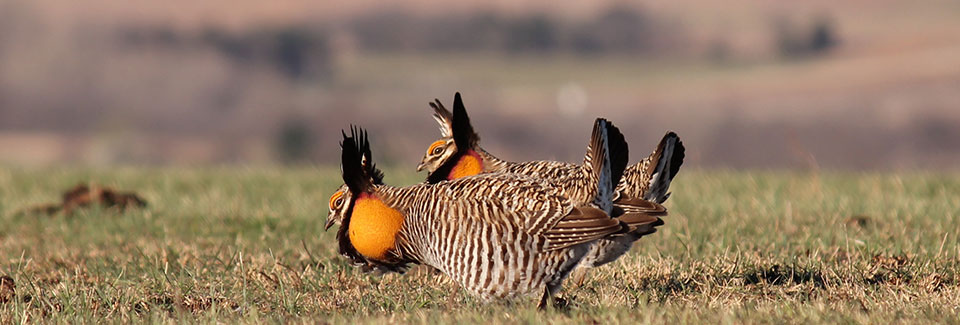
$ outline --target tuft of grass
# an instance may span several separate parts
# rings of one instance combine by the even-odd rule
[[[568,279],[562,292],[571,305],[567,309],[536,312],[535,299],[486,303],[466,294],[443,276],[421,266],[405,274],[364,274],[337,256],[333,232],[322,231],[329,195],[341,183],[336,168],[256,169],[232,168],[186,169],[123,168],[114,170],[71,168],[30,169],[2,167],[0,173],[0,276],[9,276],[17,286],[8,300],[0,303],[0,324],[33,321],[68,322],[183,322],[480,323],[798,323],[956,322],[960,306],[960,194],[960,175],[945,173],[809,173],[773,171],[684,170],[674,184],[665,227],[640,241],[628,255],[614,263]],[[17,211],[32,204],[57,200],[60,191],[84,180],[140,192],[150,204],[148,208],[119,214],[112,210],[86,209],[70,217],[25,216]],[[398,170],[387,170],[388,183],[401,185],[418,182],[421,176]]]

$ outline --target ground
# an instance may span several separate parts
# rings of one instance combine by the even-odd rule
[[[960,174],[923,172],[873,173],[683,170],[674,184],[666,223],[659,232],[641,240],[628,255],[611,264],[567,280],[562,295],[570,302],[568,308],[541,313],[535,310],[536,299],[488,304],[471,297],[444,278],[420,266],[403,275],[363,274],[335,254],[334,231],[322,231],[329,195],[340,184],[336,167],[272,168],[123,168],[117,169],[0,167],[0,276],[7,275],[15,282],[15,292],[0,287],[0,323],[31,321],[90,322],[288,322],[541,323],[809,323],[813,322],[872,323],[888,322],[957,323],[960,310]],[[146,209],[123,212],[97,208],[66,216],[37,216],[20,213],[27,206],[58,200],[60,191],[87,181],[140,193],[149,203]],[[411,184],[423,177],[400,169],[387,169],[387,183]]]

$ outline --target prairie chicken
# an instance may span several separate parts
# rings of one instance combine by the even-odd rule
[[[27,214],[36,214],[53,215],[63,211],[63,215],[70,216],[77,210],[89,207],[93,205],[98,205],[104,208],[122,212],[136,208],[142,208],[147,206],[147,202],[137,194],[133,192],[124,192],[118,191],[109,187],[98,186],[94,184],[90,184],[80,183],[62,194],[62,200],[57,203],[51,203],[38,205],[27,208],[18,213]]]
[[[551,169],[547,165],[557,163],[548,161],[520,162],[511,162],[500,159],[479,147],[479,137],[473,129],[462,103],[461,96],[457,93],[454,100],[455,112],[458,107],[463,116],[458,123],[453,123],[455,114],[446,109],[438,99],[429,104],[434,110],[434,118],[440,126],[441,138],[430,145],[416,171],[427,170],[430,174],[428,181],[436,181],[455,178],[482,172],[512,172],[533,170],[538,165],[545,164],[543,170]],[[685,148],[676,133],[668,130],[654,151],[640,162],[627,167],[618,186],[618,192],[629,196],[662,203],[669,197],[669,185],[679,171],[685,157]],[[459,138],[467,150],[459,152],[455,138]]]
[[[369,143],[363,130],[353,128],[350,136],[343,135],[341,168],[346,191],[332,199],[337,211],[344,213],[337,235],[340,253],[358,263],[370,263],[385,269],[402,272],[409,264],[425,264],[439,270],[473,294],[486,299],[518,297],[543,292],[539,307],[543,308],[570,272],[598,239],[615,237],[658,221],[663,207],[649,201],[635,207],[636,211],[611,217],[614,174],[606,140],[606,121],[598,119],[588,157],[592,174],[592,186],[597,187],[595,199],[589,204],[574,204],[557,185],[519,174],[488,173],[431,184],[420,184],[407,187],[393,187],[382,184],[382,174],[366,157],[371,157]],[[649,209],[655,212],[650,214],[639,212]]]
[[[437,100],[429,105],[434,109],[434,117],[440,126],[442,138],[431,144],[418,167],[418,171],[427,169],[430,173],[426,181],[432,183],[480,173],[516,173],[540,178],[557,184],[566,190],[566,195],[575,203],[589,202],[592,189],[583,185],[583,166],[552,161],[509,162],[498,158],[479,147],[479,137],[473,129],[459,93],[454,97],[454,113],[450,112]],[[626,169],[617,187],[618,198],[616,204],[628,206],[636,204],[637,198],[662,203],[668,198],[669,184],[678,171],[684,156],[684,147],[675,133],[669,132],[661,141],[656,151],[641,162]],[[634,241],[645,235],[655,232],[655,227],[663,224],[660,222],[625,236],[621,236],[613,240],[601,240],[581,265],[595,267],[611,262],[628,251]],[[609,154],[624,156],[622,161],[625,167],[627,149]],[[616,131],[618,141],[622,141],[623,135]]]

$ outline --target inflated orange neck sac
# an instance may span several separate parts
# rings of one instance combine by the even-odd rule
[[[404,216],[400,211],[388,206],[379,198],[374,195],[362,192],[353,204],[348,231],[349,238],[356,251],[366,257],[376,259],[385,259],[387,251],[395,248],[396,238],[403,224]]]
[[[459,158],[456,164],[449,172],[447,179],[450,180],[468,176],[477,175],[483,171],[483,160],[477,152],[471,149],[467,149]]]

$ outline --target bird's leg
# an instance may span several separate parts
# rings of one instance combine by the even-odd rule
[[[551,291],[548,285],[545,289],[542,297],[538,305],[538,310],[545,311],[547,308],[547,306],[551,299]]]

